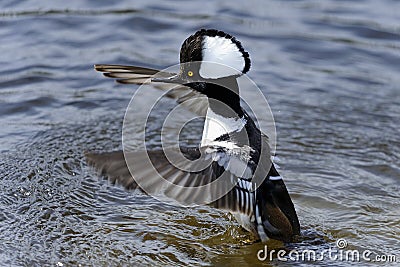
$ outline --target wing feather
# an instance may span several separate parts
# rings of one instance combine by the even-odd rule
[[[123,84],[135,84],[139,85],[152,83],[152,78],[161,77],[167,78],[176,75],[176,73],[169,72],[143,67],[122,65],[100,64],[96,64],[93,68],[97,71],[102,72],[104,76],[116,79],[117,82]],[[183,85],[163,83],[153,83],[153,87],[166,92],[166,96],[178,100],[176,101],[192,112],[201,116],[205,116],[208,108],[208,100],[206,96],[198,92],[193,90],[189,87]]]
[[[87,162],[98,170],[113,183],[119,184],[128,189],[134,189],[138,187],[138,182],[145,192],[165,195],[185,204],[198,203],[204,204],[205,199],[212,199],[216,195],[225,193],[235,186],[238,178],[235,171],[225,170],[215,159],[218,152],[219,157],[226,157],[230,159],[238,157],[228,151],[222,151],[223,148],[207,147],[200,148],[193,148],[181,151],[170,151],[167,158],[164,151],[158,150],[146,153],[130,152],[124,155],[122,151],[97,154],[93,153],[86,153]],[[186,171],[170,163],[171,159],[174,163],[174,157],[182,154],[188,159],[195,159],[200,155],[204,157],[194,161],[189,161]],[[202,187],[211,196],[198,196],[195,189]],[[222,179],[223,182],[217,186],[209,186],[218,179]],[[151,161],[148,166],[142,164],[148,155]],[[170,184],[164,184],[160,183],[160,175]],[[210,158],[207,166],[202,167],[207,156]],[[133,178],[129,169],[135,168],[137,166],[139,167],[132,172],[136,179]],[[126,162],[134,162],[134,164],[129,164],[129,168]],[[246,161],[241,164],[245,165]],[[138,168],[142,166],[147,167]]]

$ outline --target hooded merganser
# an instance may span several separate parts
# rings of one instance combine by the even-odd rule
[[[237,78],[250,70],[250,56],[235,37],[214,29],[201,29],[185,40],[180,51],[180,73],[174,74],[144,67],[113,65],[95,65],[95,69],[108,77],[117,78],[117,82],[139,84],[151,82],[181,84],[180,90],[171,90],[168,94],[179,102],[200,94],[207,101],[201,101],[189,107],[192,111],[206,110],[206,116],[200,148],[180,148],[187,159],[198,159],[200,152],[212,159],[210,165],[201,172],[180,170],[170,164],[163,151],[151,151],[147,154],[157,159],[152,161],[156,169],[166,177],[172,176],[182,185],[205,184],[218,177],[221,173],[227,172],[235,183],[226,194],[208,204],[214,207],[230,211],[244,228],[253,233],[262,241],[273,239],[289,242],[300,233],[300,226],[294,206],[283,181],[270,157],[268,137],[260,131],[253,120],[240,105],[239,89]],[[120,151],[107,153],[90,153],[86,155],[88,162],[103,172],[111,182],[121,184],[128,189],[138,188],[138,181],[133,178],[126,165],[124,154]],[[228,68],[214,68],[209,62],[228,65]],[[229,108],[221,108],[220,102]]]

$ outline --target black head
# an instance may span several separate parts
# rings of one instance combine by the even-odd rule
[[[234,37],[224,32],[213,29],[201,29],[194,34],[188,37],[182,44],[180,52],[181,74],[202,79],[217,79],[232,76],[239,76],[249,71],[251,65],[249,55],[244,49],[239,41]]]
[[[227,104],[237,112],[241,111],[239,95],[239,89],[237,83],[236,78],[249,71],[250,67],[250,60],[248,52],[246,52],[239,41],[234,37],[224,32],[212,29],[201,29],[194,34],[188,37],[183,43],[180,52],[180,73],[174,77],[152,79],[154,81],[183,84],[209,97],[223,102]]]

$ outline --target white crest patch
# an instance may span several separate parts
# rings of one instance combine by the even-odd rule
[[[242,53],[237,46],[237,45],[227,38],[219,36],[211,37],[206,35],[203,40],[202,61],[200,68],[199,73],[203,78],[209,78],[213,79],[218,78],[241,74],[241,73],[245,66],[245,61]]]

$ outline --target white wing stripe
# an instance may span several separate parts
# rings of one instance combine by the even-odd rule
[[[280,176],[270,176],[269,179],[270,180],[276,181],[277,180],[282,180],[282,177]]]

